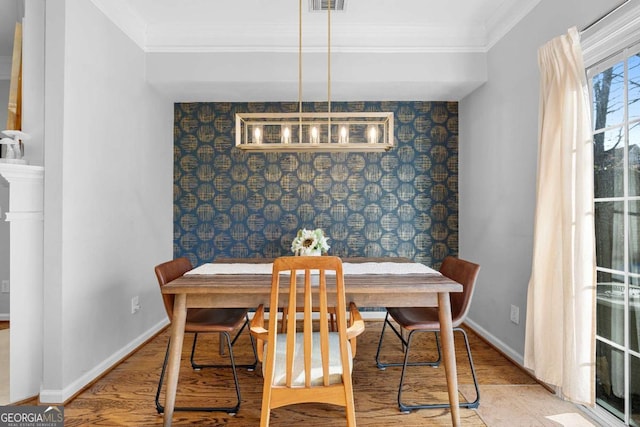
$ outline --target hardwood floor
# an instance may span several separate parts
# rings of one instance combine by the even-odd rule
[[[166,330],[64,406],[65,426],[149,426],[162,424],[162,416],[157,414],[154,404],[154,398],[169,334]],[[449,410],[440,409],[419,410],[407,415],[399,413],[396,401],[400,368],[391,367],[383,371],[377,369],[374,360],[382,321],[366,321],[366,331],[358,339],[358,351],[353,370],[354,390],[358,426],[401,426],[451,425]],[[233,381],[228,369],[204,369],[198,372],[193,371],[188,363],[193,335],[188,334],[185,339],[177,399],[177,405],[212,405],[214,399],[229,401],[233,396]],[[259,426],[262,380],[259,369],[252,373],[242,368],[238,370],[242,397],[242,402],[238,415],[230,416],[224,413],[175,412],[173,425],[240,426]],[[534,380],[475,335],[469,331],[473,357],[480,385],[537,384]],[[272,410],[271,426],[324,426],[345,425],[344,408],[318,404],[303,404]],[[426,399],[447,402],[444,368],[414,367],[407,375],[406,391],[403,398],[408,400],[415,396],[422,400]],[[456,333],[459,384],[473,384],[462,339]],[[217,335],[199,337],[197,359],[217,357],[218,341]],[[250,357],[248,336],[244,333],[234,348],[237,363],[247,361]],[[389,334],[385,338],[384,354],[391,358],[400,356],[401,348],[396,338]],[[434,356],[432,334],[420,334],[420,346],[414,341],[415,349],[422,348],[422,356]],[[485,426],[475,410],[461,409],[462,424],[466,426]]]

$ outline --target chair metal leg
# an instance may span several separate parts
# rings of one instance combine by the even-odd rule
[[[159,403],[159,399],[163,382],[166,369],[168,360],[170,343],[170,338],[167,345],[167,350],[166,350],[162,368],[160,377],[156,394],[155,399],[155,403],[157,411],[160,414],[164,412],[164,407]]]
[[[389,318],[391,316],[387,312],[381,333],[376,355],[376,365],[380,370],[384,370],[390,366],[404,366],[405,362],[380,362],[380,354],[385,331],[387,326],[388,325],[401,342],[405,353],[406,354],[408,346],[408,341],[404,338],[402,334],[391,322]],[[441,359],[441,351],[437,332],[436,334],[436,345],[438,354],[438,358],[434,361],[412,362],[408,363],[407,366],[429,366],[436,367],[440,365]]]
[[[406,367],[412,364],[407,363],[409,355],[409,349],[412,337],[414,332],[429,332],[416,330],[417,331],[411,331],[407,340],[407,349],[405,353],[405,362],[402,370],[398,392],[398,405],[401,412],[408,413],[414,409],[427,409],[450,408],[450,403],[434,404],[418,404],[410,405],[402,403],[402,389],[405,375]],[[471,402],[461,402],[459,405],[460,408],[476,408],[479,406],[480,394],[477,379],[466,332],[461,328],[454,328],[454,332],[459,330],[463,336],[473,379],[476,393],[476,399]]]
[[[241,400],[238,378],[233,354],[232,343],[229,333],[224,332],[223,334],[225,338],[229,352],[230,361],[230,365],[222,365],[222,367],[231,367],[233,375],[237,400],[235,406],[223,407],[175,407],[173,411],[187,411],[210,412],[226,412],[231,415],[235,415],[239,409]],[[155,403],[157,411],[160,414],[164,413],[164,406],[160,404],[159,400],[169,355],[169,343],[167,347],[155,399]],[[194,336],[194,342],[196,339]]]
[[[197,371],[202,370],[200,369],[204,366],[194,363],[194,358],[198,337],[198,333],[195,333],[194,336],[191,352],[190,360],[192,368]]]
[[[230,367],[230,365],[221,364],[199,364],[195,362],[195,352],[198,335],[196,332],[194,339],[190,359],[191,365],[194,370],[199,370],[203,368],[219,368]],[[253,337],[249,334],[254,358],[253,363],[247,364],[236,364],[236,368],[237,367],[247,368],[249,372],[254,370],[258,362],[257,354],[255,344]],[[243,331],[248,327],[250,320],[247,313],[246,320],[242,326],[236,334],[231,344],[233,346],[236,342]],[[220,337],[222,340],[223,333],[220,333]]]
[[[468,403],[465,407],[472,408],[477,408],[479,405],[480,396],[479,385],[477,379],[473,361],[472,358],[468,337],[465,331],[461,328],[454,328],[454,331],[457,330],[461,332],[464,338],[465,345],[467,353],[469,363],[471,370],[473,380],[476,394],[476,399],[472,402]]]

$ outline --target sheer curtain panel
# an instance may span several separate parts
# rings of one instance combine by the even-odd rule
[[[590,406],[594,404],[595,283],[595,259],[593,179],[593,155],[589,96],[578,31],[572,27],[566,35],[555,38],[540,48],[538,54],[540,77],[539,142],[537,188],[532,269],[528,292],[525,349],[525,366],[533,371],[537,378],[553,386],[563,398]]]

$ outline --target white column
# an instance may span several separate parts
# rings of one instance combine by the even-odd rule
[[[43,182],[44,168],[39,166],[7,164],[0,163],[0,174],[9,184],[9,210],[6,214],[6,219],[10,224],[10,401],[15,402],[38,395],[42,379],[43,331]]]

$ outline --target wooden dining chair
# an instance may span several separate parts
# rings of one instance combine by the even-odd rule
[[[328,307],[329,321],[330,332],[334,332],[337,330],[337,326],[335,314],[335,307]],[[282,307],[281,311],[282,313],[281,328],[280,332],[282,333],[286,332],[287,324],[287,319],[289,312],[288,307]],[[299,313],[303,311],[303,307],[297,306],[297,312]],[[316,307],[314,307],[313,311],[317,311],[319,309]],[[329,256],[326,253],[322,256]]]
[[[209,412],[218,411],[234,414],[239,410],[241,398],[236,368],[245,367],[251,370],[255,369],[258,361],[253,337],[250,337],[254,358],[254,362],[250,364],[236,365],[233,353],[233,347],[241,333],[249,324],[248,310],[240,308],[207,308],[195,309],[189,308],[187,312],[185,328],[185,333],[194,333],[194,337],[190,359],[193,369],[198,370],[205,368],[231,368],[233,375],[235,387],[236,404],[212,407],[176,407],[174,411],[205,411]],[[199,364],[195,362],[195,352],[199,333],[219,333],[221,341],[223,337],[229,353],[230,364]],[[160,288],[171,281],[176,279],[193,268],[189,259],[183,257],[162,263],[155,267],[155,272]],[[169,345],[168,343],[156,394],[155,402],[158,413],[164,413],[164,406],[160,404],[159,400],[169,355]],[[173,320],[174,294],[162,294],[165,309],[170,320]],[[232,341],[230,334],[237,330]]]
[[[347,311],[341,258],[330,256],[292,256],[277,258],[273,263],[268,329],[265,328],[265,305],[259,305],[251,322],[251,331],[258,343],[258,356],[261,360],[264,380],[260,426],[268,426],[272,409],[297,403],[322,402],[346,407],[347,426],[356,426],[351,373],[353,364],[355,338],[364,331],[364,323],[354,302],[349,302],[349,317],[347,326]],[[278,333],[277,316],[279,307],[288,307],[289,312],[296,313],[299,306],[303,308],[301,319],[293,315],[287,317],[286,333]],[[331,333],[328,318],[328,308],[335,305],[337,331]],[[287,287],[280,288],[280,279],[289,283]]]
[[[376,356],[377,367],[382,370],[390,366],[402,366],[402,370],[397,399],[399,408],[403,412],[409,412],[413,409],[434,408],[450,408],[449,403],[437,403],[407,404],[402,402],[402,391],[407,366],[439,366],[441,358],[441,351],[438,336],[440,329],[438,307],[404,307],[402,308],[388,308],[381,333]],[[471,402],[461,402],[458,406],[468,408],[475,408],[479,406],[480,393],[469,345],[467,334],[460,326],[467,316],[480,266],[465,260],[449,256],[444,259],[440,269],[441,274],[463,285],[463,291],[450,293],[453,331],[458,331],[463,335],[476,393],[476,399]],[[417,332],[434,332],[438,358],[433,361],[425,361],[409,362],[409,354],[413,335]],[[404,362],[380,362],[380,354],[384,336],[387,325],[402,342],[404,353]],[[399,326],[399,330],[392,324],[391,319]],[[409,331],[406,339],[402,331]]]
[[[335,314],[335,307],[329,307],[327,308],[329,316],[328,323],[329,321],[329,331],[333,332],[337,331],[337,326]],[[289,312],[287,307],[282,307],[282,313],[281,328],[280,332],[282,333],[286,332],[287,324],[287,320]],[[297,307],[297,313],[303,312],[303,307]],[[314,311],[316,311],[320,308],[314,307]]]

